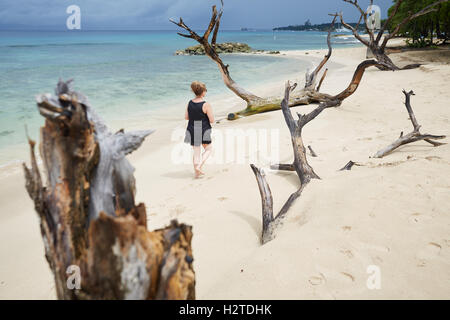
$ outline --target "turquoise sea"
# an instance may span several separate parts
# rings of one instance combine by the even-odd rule
[[[219,95],[227,92],[216,65],[205,56],[175,56],[174,51],[196,44],[193,40],[180,37],[173,31],[0,31],[0,166],[25,158],[27,152],[25,130],[25,124],[33,138],[38,138],[38,129],[44,121],[37,111],[34,97],[40,93],[52,92],[58,79],[74,78],[75,88],[87,95],[92,105],[106,121],[123,121],[125,129],[127,119],[138,116],[144,120],[147,112],[178,103],[183,105],[191,96],[189,85],[194,79],[207,83],[209,95]],[[284,81],[283,73],[304,72],[305,66],[284,57],[255,55],[222,55],[224,62],[230,64],[231,77],[244,86],[255,86],[269,79]],[[222,31],[217,42],[246,42],[254,49],[275,50],[316,49],[326,48],[326,33],[320,32]],[[351,46],[356,44],[352,37],[335,38],[334,47]]]

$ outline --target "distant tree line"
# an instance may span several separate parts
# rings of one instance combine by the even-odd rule
[[[450,1],[436,6],[436,10],[413,20],[408,23],[400,29],[399,35],[404,36],[409,38],[408,42],[411,46],[420,47],[431,45],[438,39],[444,44],[449,40],[450,32]],[[400,6],[397,13],[389,25],[389,29],[392,30],[406,17],[412,13],[417,12],[428,5],[431,4],[437,0],[404,0]],[[394,9],[397,0],[393,0],[394,4],[388,11],[389,16]]]
[[[291,25],[284,27],[277,27],[272,29],[275,31],[321,31],[328,32],[331,26],[332,26],[331,23],[313,24],[311,23],[309,19],[304,23],[306,24],[302,25]],[[364,24],[360,24],[358,28],[360,31],[364,31]],[[349,23],[351,26],[356,27],[358,23]],[[337,30],[336,26],[333,26],[333,30]]]

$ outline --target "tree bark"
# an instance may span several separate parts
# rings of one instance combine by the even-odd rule
[[[83,95],[71,89],[70,82],[59,81],[55,91],[56,97],[48,94],[38,96],[37,103],[39,111],[46,119],[41,131],[41,141],[40,150],[46,175],[43,183],[34,150],[35,142],[29,139],[31,155],[31,167],[24,166],[27,189],[40,219],[40,228],[44,243],[46,258],[54,275],[56,292],[59,299],[195,299],[195,277],[191,247],[192,227],[173,221],[169,227],[151,232],[147,231],[147,220],[145,206],[134,202],[135,184],[132,167],[125,156],[137,149],[152,130],[125,133],[122,129],[113,135],[95,113]],[[75,288],[69,285],[72,270],[79,270],[80,286]]]

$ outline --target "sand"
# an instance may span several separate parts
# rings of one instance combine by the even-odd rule
[[[289,212],[283,227],[278,230],[276,239],[262,246],[259,241],[261,229],[261,201],[255,178],[249,166],[250,161],[265,169],[273,195],[275,213],[298,186],[298,177],[293,173],[282,173],[269,170],[270,160],[262,156],[262,149],[254,150],[241,162],[231,159],[220,161],[221,150],[227,154],[232,151],[215,144],[217,152],[205,167],[206,177],[194,180],[190,163],[177,164],[173,155],[182,148],[180,133],[184,130],[183,111],[184,106],[180,107],[180,121],[161,124],[140,150],[129,157],[136,168],[137,201],[146,203],[150,229],[161,227],[174,218],[193,226],[194,266],[197,280],[196,291],[198,299],[370,299],[450,299],[450,145],[433,147],[425,142],[418,142],[403,147],[382,159],[369,158],[377,151],[397,138],[401,131],[408,132],[413,129],[403,104],[402,89],[415,90],[412,106],[424,133],[450,135],[449,83],[450,79],[450,65],[439,59],[433,60],[416,52],[392,54],[393,59],[401,64],[422,59],[427,63],[418,69],[396,72],[381,72],[374,68],[367,70],[359,89],[338,108],[326,110],[303,130],[304,144],[312,146],[318,157],[308,160],[322,179],[311,181]],[[36,214],[26,193],[21,171],[2,176],[0,188],[0,299],[54,299],[55,295],[52,275],[46,262]],[[278,135],[279,157],[282,162],[290,162],[292,155],[289,134],[280,110],[230,122],[226,120],[214,125],[216,132],[239,129]],[[347,85],[357,64],[365,58],[365,47],[334,50],[329,72],[321,91],[336,94]],[[230,92],[226,99],[211,102],[218,118],[243,107],[243,103]],[[281,52],[287,56],[306,58],[316,63],[324,54],[322,50]],[[282,95],[284,83],[268,83],[253,90],[262,95]],[[350,160],[360,163],[350,171],[337,171]],[[304,74],[292,74],[285,77],[303,84]],[[299,106],[291,111],[305,113],[314,106]]]

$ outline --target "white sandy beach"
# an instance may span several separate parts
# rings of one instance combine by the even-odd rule
[[[450,145],[434,147],[423,141],[404,146],[382,159],[369,158],[377,151],[397,139],[401,131],[409,132],[413,129],[404,105],[403,89],[415,91],[411,104],[423,133],[450,136],[450,64],[430,59],[430,55],[414,53],[391,55],[401,65],[422,60],[427,63],[418,69],[384,73],[373,67],[367,70],[357,91],[339,107],[326,110],[303,130],[305,145],[310,145],[319,156],[308,160],[321,179],[311,182],[290,210],[285,223],[274,240],[261,247],[259,240],[261,229],[261,201],[256,181],[248,163],[211,163],[205,167],[206,177],[194,180],[191,164],[173,164],[172,154],[180,143],[171,139],[175,129],[183,131],[185,124],[183,117],[184,110],[180,109],[180,121],[161,124],[138,151],[129,157],[136,169],[137,201],[146,203],[149,229],[161,228],[174,218],[193,227],[193,248],[197,299],[363,299],[450,299]],[[54,299],[53,277],[46,261],[36,213],[25,190],[23,174],[17,171],[2,177],[0,184],[0,299]],[[222,121],[213,127],[219,131],[230,129],[279,129],[279,152],[281,162],[290,162],[292,157],[290,137],[281,110],[232,121]],[[347,86],[357,65],[365,58],[365,48],[335,49],[328,65],[329,71],[321,91],[336,94]],[[275,213],[298,186],[296,173],[280,173],[269,170],[269,162],[260,159],[255,165],[266,168],[267,178],[273,194]],[[218,118],[243,108],[244,104],[223,86],[228,98],[218,101],[210,101]],[[381,289],[370,290],[366,284],[368,278],[367,267],[378,266],[381,273]],[[287,56],[308,58],[315,62],[323,57],[325,50],[283,51]],[[256,89],[256,94],[282,96],[285,83],[269,83]],[[292,74],[285,77],[304,85],[304,74]],[[350,159],[360,164],[349,171],[339,171]],[[306,113],[315,106],[293,107],[292,112]]]

